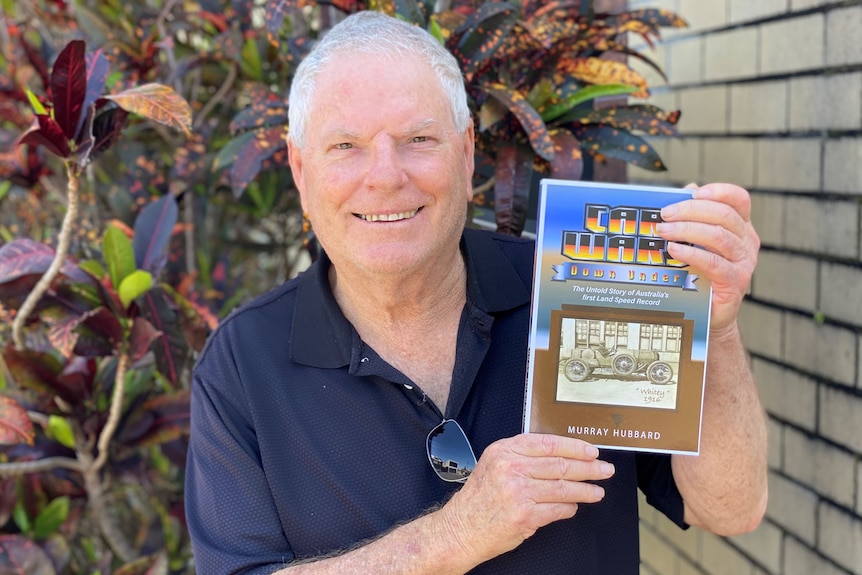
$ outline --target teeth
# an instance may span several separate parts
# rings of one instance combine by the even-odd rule
[[[384,222],[389,222],[402,220],[411,218],[417,214],[418,210],[410,210],[412,211],[389,214],[356,214],[362,219],[366,221],[375,222],[381,221]]]

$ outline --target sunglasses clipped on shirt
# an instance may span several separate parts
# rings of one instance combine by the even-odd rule
[[[443,481],[461,483],[465,482],[476,466],[477,460],[465,433],[459,424],[454,419],[446,419],[429,432],[426,442],[426,449],[429,462],[436,473]]]

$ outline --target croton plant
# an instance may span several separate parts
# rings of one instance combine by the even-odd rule
[[[0,527],[12,521],[17,533],[0,534],[0,573],[50,574],[71,569],[89,573],[96,564],[102,572],[137,573],[168,562],[167,552],[143,557],[117,502],[119,497],[162,502],[163,514],[150,509],[134,527],[140,539],[156,528],[164,542],[182,535],[169,533],[171,515],[181,518],[181,496],[158,482],[125,481],[126,477],[154,476],[151,470],[184,463],[188,413],[188,392],[179,381],[192,345],[199,347],[212,323],[210,314],[158,280],[177,218],[177,202],[170,193],[142,208],[132,228],[108,224],[101,245],[101,258],[76,261],[66,256],[76,219],[80,178],[89,164],[117,140],[130,113],[183,130],[190,128],[191,110],[172,88],[149,83],[109,94],[104,92],[109,63],[101,52],[86,53],[84,41],[69,42],[55,60],[45,96],[27,92],[35,116],[32,126],[21,135],[18,145],[39,146],[61,159],[66,171],[68,206],[56,247],[21,237],[0,246],[0,312],[12,320],[12,339],[3,350],[3,388],[0,392]],[[80,529],[92,523],[94,530]]]

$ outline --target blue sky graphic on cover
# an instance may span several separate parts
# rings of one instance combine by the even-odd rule
[[[689,190],[680,189],[579,182],[543,179],[539,203],[530,339],[530,350],[524,430],[572,435],[600,446],[623,449],[679,453],[698,453],[711,294],[709,282],[699,271],[671,258],[656,230],[662,206],[692,198]]]

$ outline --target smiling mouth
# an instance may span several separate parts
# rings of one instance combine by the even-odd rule
[[[386,214],[353,214],[357,217],[365,221],[374,222],[394,222],[413,218],[422,209],[421,207],[417,209],[405,212]]]

